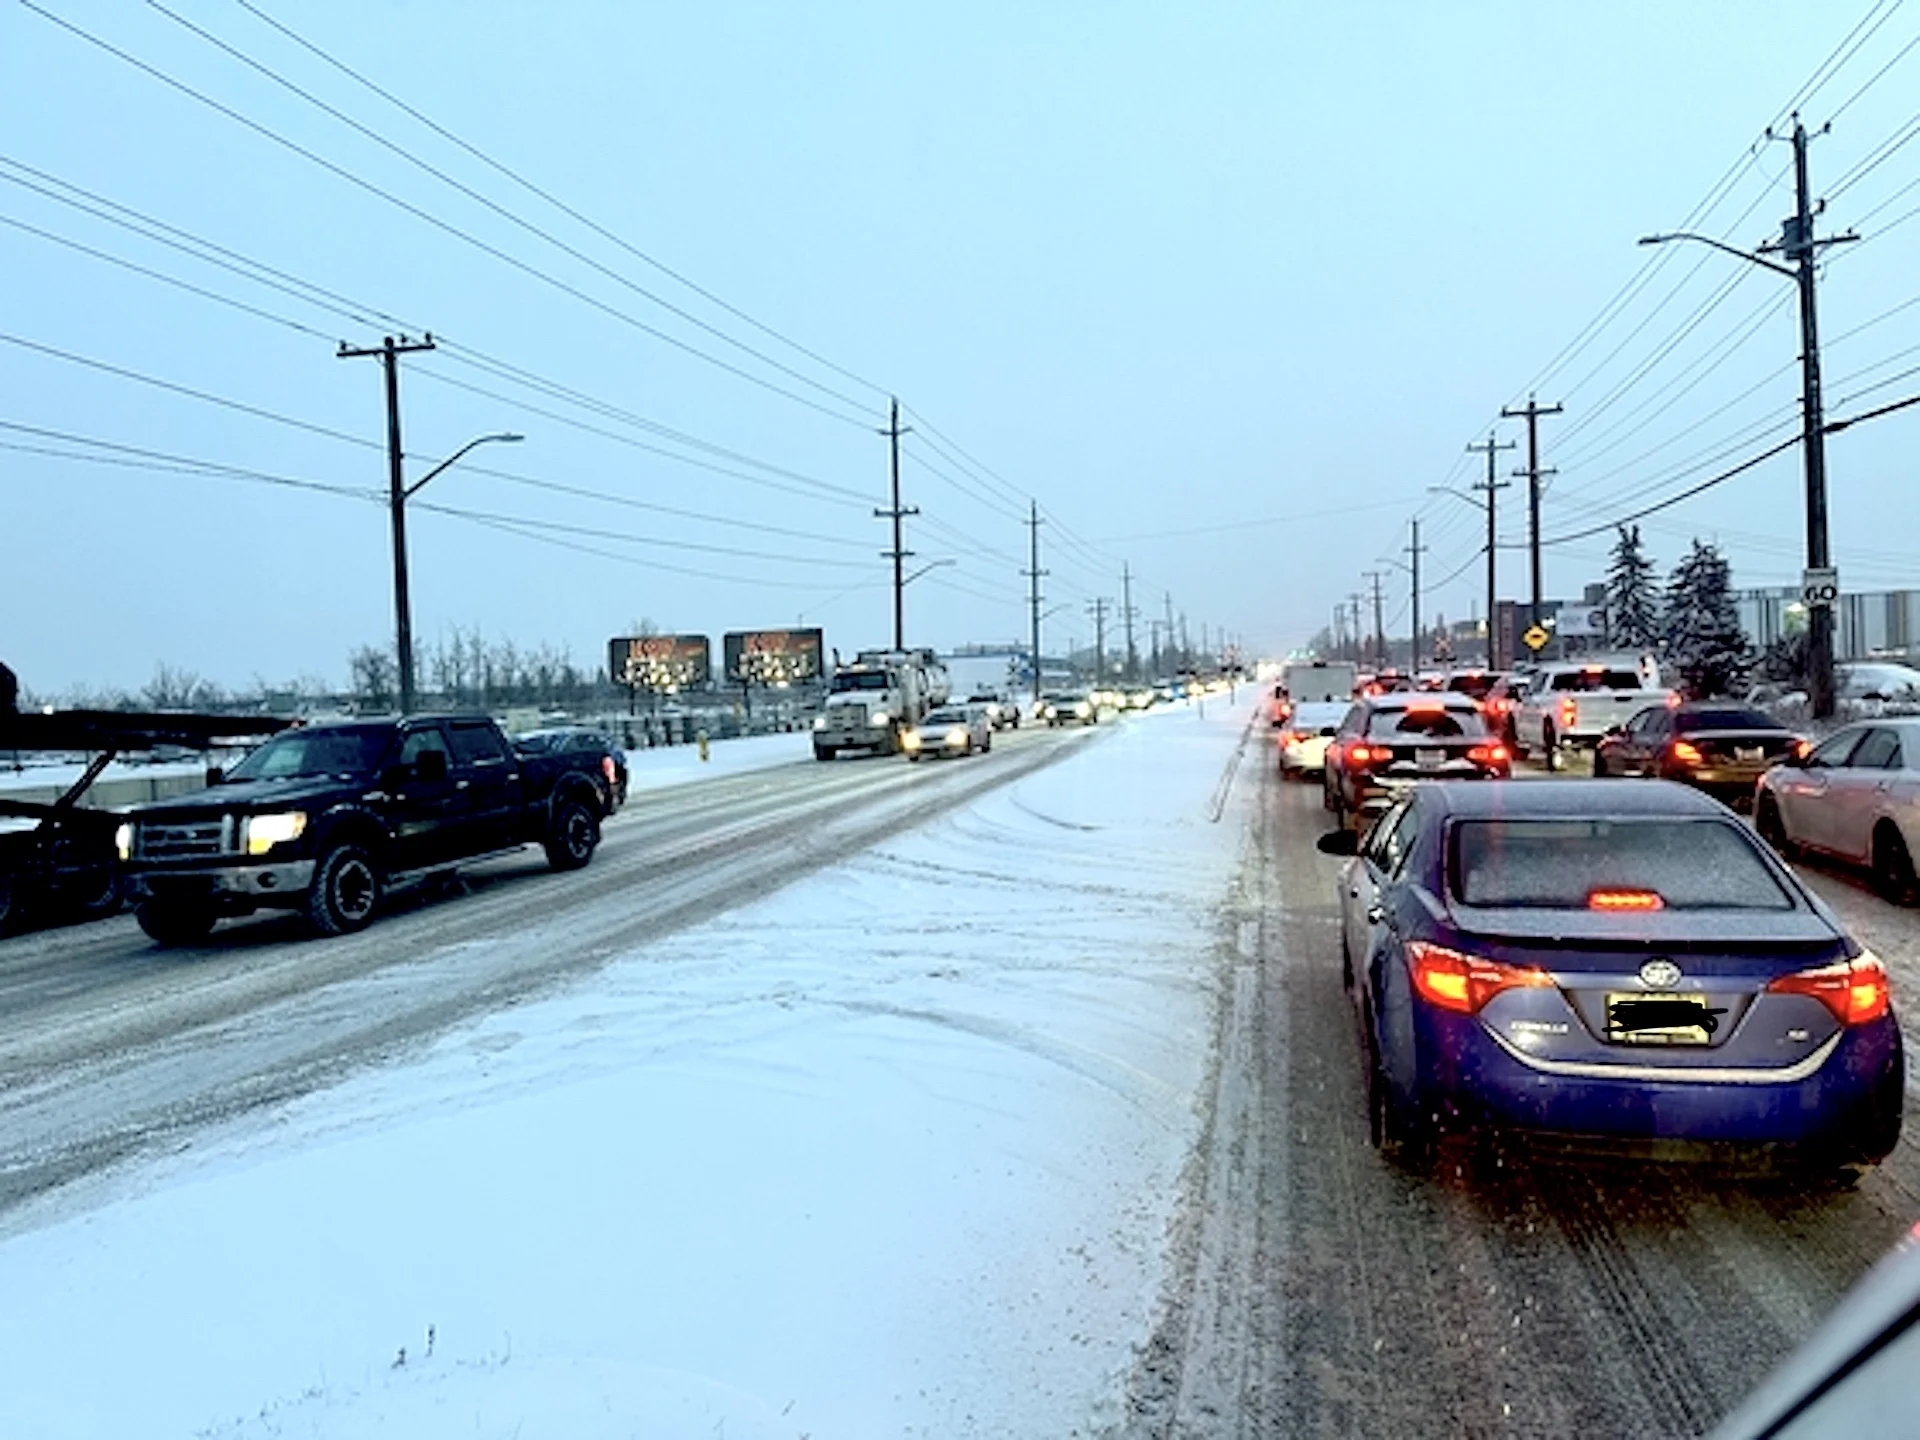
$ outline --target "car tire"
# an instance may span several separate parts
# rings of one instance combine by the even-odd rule
[[[1798,849],[1787,836],[1777,802],[1770,796],[1764,796],[1757,802],[1755,812],[1755,828],[1760,838],[1784,859],[1790,860],[1797,857]]]
[[[22,909],[17,882],[11,873],[0,871],[0,936],[10,935],[22,920]]]
[[[1592,778],[1611,778],[1604,753],[1596,750],[1592,767]]]
[[[992,746],[992,737],[990,733],[982,746],[982,753],[990,753]]]
[[[1542,759],[1545,769],[1550,773],[1558,773],[1563,767],[1556,733],[1550,725],[1543,729],[1542,738]]]
[[[1872,870],[1875,889],[1890,903],[1900,906],[1912,905],[1915,899],[1916,879],[1912,859],[1900,831],[1890,823],[1883,821],[1875,832],[1872,850]]]
[[[554,805],[543,846],[550,868],[560,872],[583,869],[591,860],[600,838],[599,822],[590,809],[576,799],[565,799]]]
[[[218,916],[211,906],[192,902],[149,900],[137,907],[136,916],[139,927],[157,944],[168,947],[191,945],[205,940],[217,922]]]
[[[817,761],[826,762],[833,760],[838,752],[833,748],[816,743],[813,748],[814,757]]]
[[[1430,1167],[1433,1155],[1432,1132],[1417,1115],[1404,1107],[1394,1093],[1379,1059],[1369,1026],[1367,1033],[1368,1064],[1367,1099],[1370,1142],[1391,1165],[1414,1175]]]
[[[378,908],[382,888],[381,877],[370,853],[362,846],[346,842],[325,852],[317,863],[306,900],[305,913],[310,926],[322,936],[335,936],[361,931],[370,924]]]
[[[1905,1068],[1903,1053],[1896,1053],[1886,1068],[1879,1083],[1856,1119],[1851,1136],[1852,1164],[1876,1165],[1892,1152],[1900,1139],[1903,1123]]]

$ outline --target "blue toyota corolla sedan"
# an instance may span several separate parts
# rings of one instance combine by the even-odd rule
[[[1361,841],[1336,832],[1319,842],[1328,853],[1351,855],[1339,877],[1344,976],[1359,1011],[1373,1140],[1404,1163],[1418,1165],[1445,1131],[1520,1132],[1574,1149],[1595,1148],[1677,1159],[1737,1152],[1742,1159],[1837,1170],[1877,1162],[1893,1148],[1901,1127],[1905,1069],[1885,969],[1727,808],[1671,781],[1634,786],[1543,781],[1486,785],[1423,784],[1393,805]]]

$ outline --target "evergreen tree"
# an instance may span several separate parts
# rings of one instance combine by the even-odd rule
[[[1694,540],[1689,554],[1676,565],[1668,585],[1662,631],[1667,660],[1677,670],[1682,688],[1694,699],[1730,695],[1752,666],[1749,648],[1731,592],[1729,565],[1716,547]]]
[[[1657,609],[1658,597],[1653,565],[1642,548],[1638,526],[1619,526],[1606,580],[1607,626],[1611,644],[1639,652],[1654,649],[1660,637]]]

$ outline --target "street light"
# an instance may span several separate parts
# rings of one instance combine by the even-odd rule
[[[490,443],[519,443],[525,437],[517,433],[500,432],[480,436],[468,442],[412,484],[394,488],[390,500],[393,546],[395,618],[401,714],[412,713],[415,695],[407,547],[405,529],[405,501],[479,445]]]
[[[902,579],[900,583],[902,589],[906,585],[935,569],[945,566],[957,566],[958,561],[954,559],[941,559],[930,562]]]

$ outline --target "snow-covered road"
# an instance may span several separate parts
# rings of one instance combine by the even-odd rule
[[[425,1054],[187,1136],[176,1155],[134,1163],[16,1210],[0,1252],[0,1434],[46,1436],[566,1437],[1074,1436],[1114,1426],[1163,1292],[1166,1246],[1206,1087],[1217,987],[1233,943],[1221,919],[1245,828],[1241,794],[1225,786],[1249,713],[1213,700],[1105,727],[1059,761],[720,917],[630,950],[556,994],[497,1009],[442,1036]],[[601,924],[621,892],[593,895]]]

